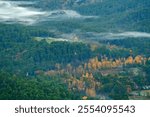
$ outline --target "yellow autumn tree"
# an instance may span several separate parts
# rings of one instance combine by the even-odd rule
[[[143,57],[139,55],[137,55],[134,60],[136,62],[134,63],[141,64],[142,64]]]
[[[134,60],[132,56],[130,56],[126,59],[125,63],[128,64],[133,64],[134,62]]]

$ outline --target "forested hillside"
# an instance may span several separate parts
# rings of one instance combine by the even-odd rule
[[[0,99],[65,99],[117,99],[150,99],[150,17],[149,13],[150,2],[147,0],[36,0],[32,1],[16,0],[7,1],[0,0],[0,80]]]

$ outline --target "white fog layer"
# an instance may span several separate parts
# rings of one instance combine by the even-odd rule
[[[127,32],[116,33],[110,32],[112,33],[108,32],[110,33],[107,32],[103,33],[87,32],[87,33],[83,35],[89,35],[87,36],[91,39],[99,39],[97,40],[102,39],[117,39],[132,38],[150,38],[150,33],[142,32],[132,31],[134,32],[130,31],[132,32],[128,31],[125,31]]]
[[[45,13],[46,12],[42,12],[36,9],[36,10],[31,8],[27,8],[19,6],[20,5],[28,4],[28,2],[18,2],[4,1],[0,1],[0,22],[18,22],[22,23],[31,24],[35,23],[39,18],[39,17],[44,15]],[[30,1],[29,3],[31,3]]]
[[[90,18],[94,16],[83,16],[76,12],[77,11],[69,10],[62,10],[46,11],[41,11],[41,10],[29,7],[24,7],[20,5],[23,5],[34,4],[34,2],[30,2],[16,1],[16,2],[0,0],[0,22],[10,23],[14,23],[14,22],[18,23],[27,24],[32,24],[36,23],[40,21],[46,21],[50,19],[57,20],[58,20],[59,17],[59,20],[69,18]]]
[[[135,38],[142,37],[146,38],[150,38],[150,33],[140,32],[125,32],[121,33],[108,33],[108,35],[106,35],[106,37],[111,38],[119,38],[130,37],[133,38],[131,37]]]

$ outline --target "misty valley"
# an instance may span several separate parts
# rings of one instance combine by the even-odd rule
[[[150,98],[150,14],[149,8],[150,4],[147,0],[75,0],[5,0],[0,0],[0,99],[3,100],[149,100]]]

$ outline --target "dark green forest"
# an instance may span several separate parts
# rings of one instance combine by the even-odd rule
[[[150,100],[150,17],[149,12],[150,2],[147,0],[93,0],[95,1],[87,0],[76,1],[74,0],[36,0],[38,1],[27,0],[35,3],[34,4],[20,5],[42,10],[48,12],[58,10],[71,10],[67,12],[57,12],[52,15],[57,15],[61,14],[61,17],[52,18],[43,19],[33,24],[25,24],[20,21],[12,22],[0,20],[0,99],[3,100],[80,100],[84,99],[95,100],[134,100],[139,99]],[[72,13],[77,13],[83,18],[76,18],[69,16],[69,18],[61,18],[71,11],[76,11]],[[108,38],[109,36],[115,34],[122,35],[125,37]],[[125,33],[122,32],[132,32],[132,35],[123,35]],[[33,17],[38,20],[39,16]],[[19,0],[11,0],[15,2]],[[133,33],[137,34],[136,37]]]

